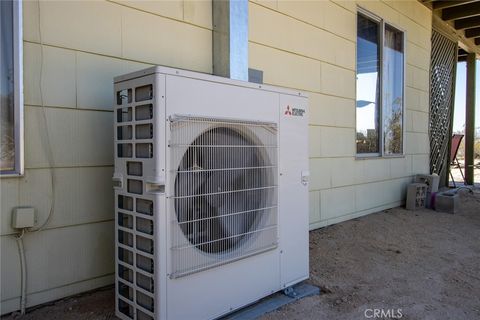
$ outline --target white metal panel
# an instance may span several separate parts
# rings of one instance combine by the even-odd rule
[[[167,319],[212,319],[255,301],[280,289],[279,249],[270,251],[177,279],[168,279],[167,290]],[[176,114],[253,121],[263,121],[276,123],[278,119],[278,94],[244,87],[205,81],[189,78],[167,75],[166,87],[167,97],[167,116],[172,116]],[[168,163],[166,194],[172,194],[175,176],[168,176],[179,164]],[[175,212],[172,204],[167,207],[170,213]],[[172,272],[171,264],[169,256],[168,273]],[[172,230],[168,228],[168,241],[170,241]],[[168,129],[167,136],[168,141],[173,141]],[[167,161],[173,158],[167,154]],[[185,308],[185,301],[188,301],[188,308]],[[173,151],[168,148],[167,153]],[[167,243],[170,248],[172,243]]]
[[[138,71],[115,77],[113,82],[118,83],[124,81],[149,75],[156,73],[168,75],[173,75],[188,78],[210,82],[220,83],[221,84],[253,89],[262,91],[266,91],[297,96],[307,97],[303,92],[281,87],[277,87],[269,85],[241,81],[217,76],[209,74],[190,71],[187,70],[162,66],[156,66]]]
[[[308,167],[306,115],[289,119],[283,118],[283,104],[288,103],[306,109],[306,100],[303,94],[286,94],[273,86],[265,90],[253,85],[230,80],[207,75],[167,68],[151,68],[125,76],[116,78],[115,91],[133,89],[152,83],[153,95],[145,103],[152,103],[153,119],[136,119],[142,112],[142,104],[134,100],[116,105],[115,146],[115,171],[114,178],[124,183],[116,188],[116,212],[126,214],[116,218],[116,231],[122,231],[125,244],[120,243],[120,233],[116,233],[117,248],[133,251],[134,255],[130,264],[121,262],[117,254],[116,296],[117,316],[123,319],[137,318],[162,319],[212,319],[237,309],[308,277],[308,187],[302,184],[301,175],[307,173]],[[167,198],[175,192],[175,178],[178,173],[178,156],[171,145],[175,142],[170,128],[171,118],[180,116],[190,119],[223,119],[222,123],[236,127],[243,123],[257,124],[261,122],[272,124],[275,129],[275,157],[285,157],[279,165],[284,175],[273,179],[278,186],[274,195],[278,198],[278,190],[289,196],[280,202],[286,206],[278,223],[278,242],[284,251],[284,256],[280,258],[280,249],[276,243],[267,251],[257,251],[223,265],[219,254],[219,262],[206,269],[198,270],[177,277],[173,276],[172,235],[177,227],[174,202]],[[120,208],[118,195],[123,195],[152,201],[153,215],[147,218],[154,222],[153,234],[145,237],[153,240],[153,254],[143,252],[137,236],[146,236],[138,232],[140,212],[136,202],[126,209]],[[137,158],[137,146],[143,143],[151,143],[154,149],[146,158]],[[153,258],[154,270],[142,270],[138,265],[140,256]],[[149,294],[138,282],[142,275],[155,279],[154,285]],[[142,172],[137,176],[128,173],[128,162],[142,162]],[[132,143],[132,150],[126,149],[126,158],[118,158],[119,146],[123,143]],[[128,190],[128,179],[137,179],[140,194],[135,194],[135,189]],[[135,274],[130,283],[121,278],[130,278],[121,272],[125,266]],[[132,226],[122,226],[121,219],[133,217]],[[257,133],[257,143],[272,145]],[[153,136],[143,125],[153,123]],[[281,134],[282,128],[299,132]],[[241,245],[251,246],[255,236]],[[117,309],[120,302],[124,307],[124,315]],[[119,121],[118,108],[123,108],[119,115],[127,119]],[[148,302],[148,296],[154,297],[154,302]],[[161,191],[154,189],[164,187]],[[255,135],[254,130],[249,133]]]
[[[308,261],[309,257],[308,232],[309,221],[308,196],[308,105],[308,98],[281,95],[279,107],[280,144],[279,167],[280,176],[279,191],[279,225],[281,257],[281,286],[285,287],[307,278],[309,270]]]
[[[256,301],[281,289],[279,285],[280,273],[279,262],[279,250],[268,251],[268,252],[202,272],[180,278],[168,280],[167,310],[168,309],[167,319],[213,319]]]
[[[171,76],[167,75],[166,79],[167,103],[167,116],[178,114],[182,115],[203,116],[231,119],[264,121],[268,122],[277,121],[277,111],[276,106],[278,102],[278,94],[271,92],[237,86],[218,83],[177,76]]]

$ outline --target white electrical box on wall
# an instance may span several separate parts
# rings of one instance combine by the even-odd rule
[[[13,209],[12,216],[12,228],[17,229],[30,228],[34,226],[35,224],[35,212],[34,208],[30,207],[18,207]]]
[[[214,319],[308,278],[308,99],[303,93],[192,72],[162,67],[153,67],[148,69],[115,78],[115,166],[114,179],[116,218],[116,315],[122,319]]]

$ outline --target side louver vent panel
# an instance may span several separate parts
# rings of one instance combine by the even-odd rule
[[[149,174],[145,168],[152,168],[152,162],[156,160],[153,148],[153,84],[140,86],[135,86],[116,92],[117,96],[116,102],[115,133],[116,155],[115,170],[123,176],[123,186],[115,190],[116,204],[116,270],[117,309],[123,318],[153,320],[155,309],[154,273],[157,269],[154,264],[155,230],[154,226],[159,213],[154,211],[154,198],[145,192],[145,176]]]

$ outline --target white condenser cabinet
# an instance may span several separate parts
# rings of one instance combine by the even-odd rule
[[[237,81],[209,75],[163,67],[154,67],[114,78],[115,112],[114,120],[115,164],[114,175],[116,231],[116,315],[122,319],[212,319],[217,318],[308,278],[308,99],[303,93],[269,86]]]

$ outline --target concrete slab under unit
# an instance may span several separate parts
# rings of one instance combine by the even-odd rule
[[[318,287],[305,283],[300,283],[293,286],[293,292],[296,294],[286,294],[281,291],[264,298],[253,304],[246,307],[221,318],[218,320],[251,320],[256,319],[269,312],[271,312],[283,306],[306,297],[320,294],[320,290]]]

